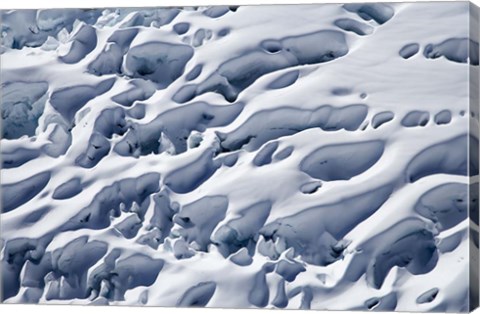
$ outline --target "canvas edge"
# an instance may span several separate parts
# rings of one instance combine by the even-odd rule
[[[469,121],[469,126],[468,156],[470,160],[468,164],[469,170],[469,219],[469,312],[475,310],[479,305],[479,250],[478,246],[479,240],[478,225],[474,222],[478,220],[479,207],[478,200],[473,199],[472,195],[475,195],[475,189],[478,189],[478,177],[471,165],[478,164],[479,158],[478,146],[479,130],[479,125],[478,121],[479,117],[479,67],[472,64],[469,64],[469,111],[473,117]],[[480,8],[470,1],[469,6],[469,32],[470,44],[469,51],[470,55],[479,53],[478,46],[471,45],[472,41],[478,43],[480,35],[479,24],[479,18]],[[472,215],[477,215],[476,220]]]

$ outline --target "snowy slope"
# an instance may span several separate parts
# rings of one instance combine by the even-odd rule
[[[2,184],[1,245],[3,302],[11,303],[54,303],[183,306],[440,311],[468,311],[470,245],[469,227],[478,232],[478,221],[468,221],[469,211],[475,210],[479,192],[468,194],[469,172],[476,183],[479,159],[468,157],[468,147],[478,150],[478,137],[467,126],[478,127],[478,112],[469,109],[469,75],[478,75],[478,42],[469,39],[469,5],[466,1],[449,3],[347,4],[140,9],[3,11],[1,59],[2,93]]]

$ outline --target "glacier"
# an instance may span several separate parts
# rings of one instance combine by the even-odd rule
[[[441,312],[466,312],[478,305],[478,142],[479,17],[477,7],[461,2],[282,5],[139,8],[1,10],[1,111],[2,115],[0,248],[2,303],[123,305],[154,306]]]

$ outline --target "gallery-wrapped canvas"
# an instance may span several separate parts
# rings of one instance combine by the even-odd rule
[[[146,306],[445,312],[467,312],[478,306],[478,231],[479,11],[468,2],[373,3],[137,8],[1,10],[1,241],[2,303],[125,305]]]

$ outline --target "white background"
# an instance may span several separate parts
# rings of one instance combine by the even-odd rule
[[[37,1],[31,0],[1,0],[0,5],[0,9],[47,8],[72,8],[79,7],[83,8],[98,7],[134,7],[145,6],[182,6],[217,5],[224,4],[235,5],[258,4],[284,4],[307,3],[337,3],[342,1],[322,0],[324,1],[312,0],[215,0],[203,0],[199,1],[191,0],[165,0],[161,1],[145,0],[70,0],[63,2],[52,0]],[[290,314],[307,313],[330,314],[333,312],[321,311],[279,310],[259,310],[251,309],[247,310],[243,309],[230,309],[168,308],[152,307],[146,308],[118,306],[114,307],[94,307],[74,306],[52,305],[10,305],[0,304],[0,314],[8,313],[6,314],[15,313],[20,314],[26,312],[37,314],[50,314],[63,313],[72,314],[83,313],[87,310],[89,314],[108,314],[112,313],[119,314],[125,314],[135,312],[141,314],[150,314],[162,312],[176,314],[185,314],[189,313],[196,314],[245,314],[286,313]],[[398,2],[400,1],[382,0],[345,0],[345,2]],[[334,313],[345,314],[353,314],[358,312],[339,311]],[[472,2],[480,6],[480,0],[472,0]],[[475,313],[480,314],[480,310],[476,309]]]

